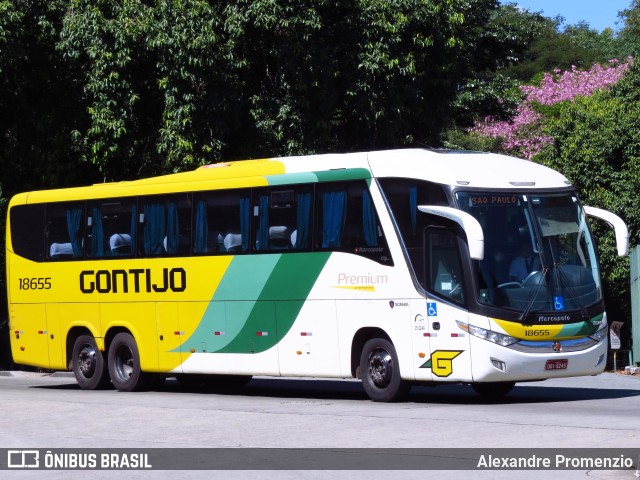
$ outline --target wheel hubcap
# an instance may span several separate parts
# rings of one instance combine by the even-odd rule
[[[127,347],[123,347],[118,350],[117,361],[117,370],[118,374],[123,380],[127,380],[131,376],[133,371],[134,361],[132,353]]]
[[[375,386],[379,388],[384,388],[390,384],[393,373],[393,364],[391,355],[385,350],[377,350],[370,355],[369,362],[369,375]]]
[[[82,375],[88,378],[92,376],[95,372],[97,364],[96,355],[96,350],[90,345],[84,345],[79,353],[78,358],[78,363],[80,371]]]

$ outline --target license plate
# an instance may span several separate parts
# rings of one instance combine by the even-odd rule
[[[568,365],[568,359],[555,359],[551,360],[546,360],[545,370],[558,370],[567,369]]]

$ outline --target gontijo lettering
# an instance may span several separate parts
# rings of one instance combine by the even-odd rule
[[[187,285],[187,278],[186,271],[182,268],[163,268],[161,273],[150,269],[134,269],[96,270],[83,270],[79,277],[79,285],[82,293],[89,294],[96,292],[101,294],[110,293],[140,293],[141,291],[149,293],[155,292],[160,293],[169,291],[174,292],[185,292]]]

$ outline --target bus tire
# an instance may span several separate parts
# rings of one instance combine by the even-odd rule
[[[476,393],[484,397],[489,398],[499,398],[504,396],[508,394],[515,386],[515,382],[489,382],[487,383],[476,383],[470,384]]]
[[[408,392],[411,384],[401,379],[398,358],[394,346],[390,341],[380,338],[374,338],[367,341],[363,348],[360,359],[360,374],[365,391],[371,400],[378,402],[392,402],[402,399]]]
[[[93,336],[89,335],[80,335],[75,341],[72,352],[72,366],[75,377],[80,388],[86,390],[92,390],[106,388],[109,384],[109,376],[103,352],[98,349],[96,342]]]
[[[109,347],[108,356],[108,368],[111,380],[116,389],[120,391],[127,392],[141,390],[147,387],[147,376],[141,370],[139,353],[137,345],[133,337],[129,333],[121,332],[114,337]]]

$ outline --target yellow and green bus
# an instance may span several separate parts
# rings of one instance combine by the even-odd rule
[[[626,255],[628,236],[624,222],[609,212],[582,206],[568,180],[557,172],[528,161],[500,155],[470,152],[411,149],[345,154],[332,154],[219,163],[188,172],[140,180],[17,194],[8,209],[6,251],[11,348],[15,363],[49,369],[71,369],[83,390],[112,386],[121,391],[143,390],[172,375],[184,382],[243,383],[255,376],[360,378],[371,400],[392,401],[401,398],[413,384],[470,383],[480,394],[499,395],[509,392],[516,382],[601,373],[606,365],[607,323],[596,251],[586,214],[603,218],[616,227],[619,254]]]

